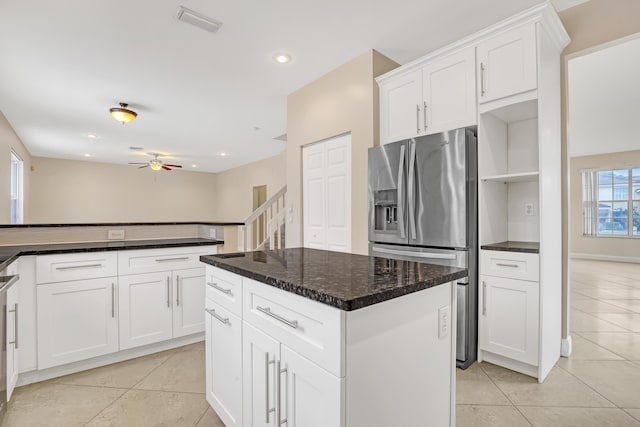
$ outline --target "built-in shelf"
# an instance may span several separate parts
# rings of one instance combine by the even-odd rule
[[[488,182],[502,182],[506,183],[521,182],[530,182],[538,180],[539,176],[539,172],[536,171],[534,172],[514,173],[508,174],[490,176],[482,177],[481,180]]]

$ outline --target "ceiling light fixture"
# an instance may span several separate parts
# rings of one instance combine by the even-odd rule
[[[132,110],[128,109],[128,103],[119,103],[120,107],[115,107],[110,109],[110,112],[113,118],[123,124],[131,122],[136,119],[137,113]]]
[[[93,155],[88,153],[84,154],[84,157],[93,157]]]
[[[198,166],[194,164],[191,165],[192,168],[196,168]]]
[[[219,155],[219,156],[223,157],[228,156],[228,153],[224,152],[220,152]]]
[[[284,64],[290,62],[292,59],[291,55],[290,55],[286,53],[278,53],[274,55],[273,58],[277,63]]]
[[[95,134],[89,133],[91,134],[87,134],[87,137],[91,139],[95,139],[97,136]]]
[[[156,158],[157,159],[150,160],[149,165],[152,170],[157,171],[161,169],[163,164],[162,161],[161,161]]]

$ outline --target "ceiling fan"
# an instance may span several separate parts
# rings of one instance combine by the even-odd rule
[[[182,165],[164,163],[158,158],[160,154],[152,153],[148,153],[154,156],[154,159],[152,159],[148,162],[144,163],[138,163],[130,162],[127,164],[134,165],[143,165],[138,168],[144,168],[149,167],[155,171],[162,169],[170,171],[174,168],[182,168]]]

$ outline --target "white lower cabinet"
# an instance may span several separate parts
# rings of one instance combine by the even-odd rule
[[[120,320],[119,324],[120,338],[120,349],[122,350],[166,340],[172,338],[173,320],[172,322],[171,272],[158,272],[145,274],[122,276],[119,282],[119,302]]]
[[[13,283],[6,292],[6,299],[6,364],[7,386],[7,400],[10,399],[17,382],[19,373],[19,335],[18,324],[19,302],[19,283]],[[7,271],[8,275],[17,274],[17,271],[10,271],[12,266],[10,266]]]
[[[538,366],[539,320],[539,289],[538,282],[534,282],[493,276],[480,275],[480,294],[479,347],[482,352],[489,352],[499,356],[534,366]]]
[[[86,359],[118,351],[118,324],[116,300],[117,277],[103,278],[37,285],[38,368],[42,369]]]
[[[173,319],[173,337],[175,338],[201,332],[205,329],[205,320],[202,314],[203,313],[205,297],[205,268],[194,268],[192,269],[174,271],[172,275],[174,289],[173,294],[174,298]]]
[[[240,318],[232,314],[211,300],[207,299],[205,320],[206,340],[206,399],[227,427],[239,427],[243,425],[242,418],[242,322]]]

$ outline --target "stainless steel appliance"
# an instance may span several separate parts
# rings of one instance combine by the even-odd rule
[[[477,142],[474,130],[463,128],[370,148],[368,160],[369,188],[369,227],[370,255],[389,258],[407,259],[468,268],[469,274],[468,279],[458,283],[458,348],[457,352],[458,366],[465,368],[476,360],[477,340]]]

